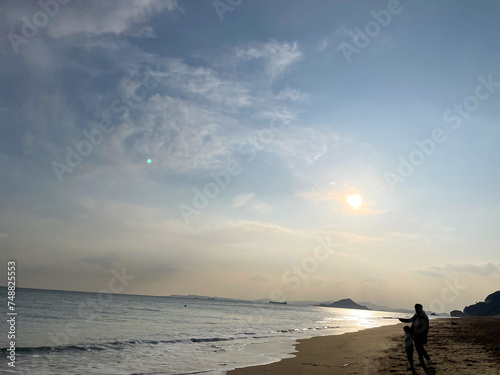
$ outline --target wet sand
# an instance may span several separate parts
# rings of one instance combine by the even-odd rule
[[[440,375],[452,374],[461,375],[500,375],[500,317],[482,317],[476,318],[453,319],[456,325],[451,324],[452,319],[442,319],[431,321],[431,328],[426,348],[434,364],[425,371],[417,366],[415,374]],[[385,351],[385,355],[378,359],[379,365],[378,374],[413,374],[406,370],[407,366],[405,353],[400,348],[401,339],[393,336],[391,340],[395,351]],[[415,352],[414,358],[418,364],[418,358]]]
[[[412,374],[412,372],[407,370],[408,365],[404,348],[403,322],[395,325],[369,329],[357,332],[340,335],[317,337],[298,341],[296,357],[271,364],[244,368],[229,371],[227,375],[305,375],[342,374],[359,375],[382,374]],[[426,348],[434,363],[427,370],[417,367],[413,374],[428,375],[500,375],[500,317],[477,318],[455,319],[456,325],[452,325],[450,319],[432,319],[428,342]],[[416,352],[413,359],[418,363]]]

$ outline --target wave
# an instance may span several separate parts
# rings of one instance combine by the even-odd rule
[[[342,328],[338,326],[326,326],[322,327],[311,327],[299,329],[300,328],[286,329],[280,329],[276,331],[278,332],[284,333],[295,332],[301,332],[313,330],[335,329],[340,328]]]
[[[164,344],[187,343],[197,343],[214,342],[235,340],[235,337],[222,338],[217,337],[213,338],[197,338],[173,340],[137,340],[119,341],[107,342],[99,344],[90,344],[50,346],[26,347],[16,347],[16,353],[49,352],[74,351],[91,351],[114,350],[119,350],[137,345],[155,345]],[[2,348],[0,351],[4,353],[8,352],[9,348]]]
[[[56,352],[65,350],[76,351],[106,350],[100,346],[96,345],[65,345],[63,346],[50,346],[28,347],[16,347],[16,353],[22,353],[43,352],[47,352],[52,351]],[[0,351],[5,354],[9,349],[3,347]]]
[[[198,337],[186,339],[168,340],[140,340],[112,341],[100,343],[84,344],[77,344],[54,346],[20,347],[16,347],[16,352],[21,353],[50,352],[77,351],[92,351],[115,350],[120,350],[138,345],[179,344],[177,343],[190,344],[220,342],[237,340],[258,339],[265,339],[277,337],[276,333],[294,333],[314,330],[333,329],[341,327],[327,326],[329,327],[316,327],[297,329],[299,328],[283,329],[278,329],[274,331],[270,331],[267,335],[258,335],[254,332],[245,332],[239,333],[243,336],[229,337]],[[1,348],[0,352],[7,353],[9,348]]]

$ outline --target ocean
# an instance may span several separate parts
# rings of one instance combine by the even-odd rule
[[[229,301],[213,299],[165,297],[44,290],[17,288],[16,293],[16,369],[7,366],[8,357],[7,289],[1,286],[0,294],[5,304],[5,314],[0,325],[0,345],[3,357],[0,373],[48,375],[59,374],[71,375],[82,374],[130,375],[135,374],[194,374],[221,375],[234,368],[273,362],[293,356],[295,340],[316,336],[337,334],[397,323],[402,314],[386,312],[341,309],[309,306],[277,305],[266,303]]]

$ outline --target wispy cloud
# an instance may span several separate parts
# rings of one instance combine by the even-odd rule
[[[89,264],[95,264],[100,266],[104,268],[105,269],[111,269],[114,263],[118,261],[119,259],[116,255],[112,253],[111,253],[106,254],[93,256],[89,256],[81,259],[83,261]]]
[[[308,165],[315,163],[320,158],[325,154],[332,145],[329,141],[328,137],[322,133],[322,132],[312,128],[301,126],[289,126],[286,131],[282,133],[275,143],[273,150],[276,154],[280,155],[287,163],[290,168],[293,168],[297,161],[303,162]]]
[[[297,103],[303,102],[307,99],[308,95],[304,93],[299,90],[291,88],[286,88],[284,89],[278,93],[277,98],[280,99],[285,100],[289,100],[293,102],[299,102]]]
[[[259,216],[263,216],[268,214],[271,212],[272,208],[271,206],[262,202],[255,202],[251,207],[250,209],[251,211]]]
[[[359,37],[354,30],[350,29],[343,25],[338,25],[332,35],[322,38],[316,45],[314,50],[321,52],[330,47],[335,46],[338,50],[338,47],[342,41],[350,43],[357,41]]]
[[[261,58],[265,59],[267,70],[270,76],[274,78],[282,73],[290,66],[302,58],[302,54],[296,42],[291,43],[287,42],[280,42],[273,40],[272,42],[256,44],[246,47],[238,47],[236,50],[236,56],[239,61],[247,61]]]
[[[244,193],[246,194],[241,194],[237,196],[233,199],[232,207],[235,208],[240,207],[244,205],[249,201],[254,198],[255,194],[253,193]]]
[[[153,72],[152,75],[161,79],[164,84],[171,89],[178,90],[182,93],[199,99],[208,100],[214,103],[222,105],[227,109],[249,106],[253,101],[252,95],[250,94],[248,85],[236,80],[230,80],[221,78],[215,69],[205,67],[188,65],[180,59],[173,59],[169,58],[156,61],[162,66],[162,71],[158,72]]]
[[[269,280],[261,275],[255,275],[253,276],[248,278],[248,280],[256,282],[265,282]]]
[[[359,39],[359,35],[352,29],[348,28],[343,25],[341,25],[336,28],[335,34],[343,38],[349,39],[349,42],[354,42],[358,40]]]
[[[51,36],[55,38],[67,37],[73,34],[85,34],[96,35],[108,33],[115,34],[119,34],[126,33],[134,24],[143,22],[153,15],[166,10],[172,11],[179,7],[176,0],[133,0],[125,2],[117,1],[110,1],[106,2],[96,1],[86,2],[81,4],[77,3],[73,3],[71,7],[64,8],[64,17],[57,17],[50,23],[48,31]]]
[[[366,278],[361,281],[362,283],[375,284],[379,284],[383,283],[387,281],[386,279],[373,277],[370,277]]]
[[[134,27],[130,29],[127,33],[127,35],[138,38],[155,38],[156,34],[154,30],[151,26],[144,26],[140,27]]]
[[[132,151],[143,158],[153,158],[158,166],[166,166],[173,170],[183,172],[198,170],[211,170],[218,168],[229,160],[232,147],[238,140],[228,132],[222,133],[223,124],[227,124],[228,120],[213,112],[207,110],[201,106],[189,101],[157,94],[143,105],[143,110],[128,121],[121,135],[121,142],[124,153]]]
[[[424,268],[419,268],[411,270],[416,273],[428,276],[435,277],[442,277],[451,272],[454,273],[467,273],[479,275],[486,276],[494,274],[500,274],[500,262],[493,263],[488,261],[488,263],[470,264],[455,264],[449,263],[443,266],[436,266]]]

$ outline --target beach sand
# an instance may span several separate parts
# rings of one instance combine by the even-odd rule
[[[243,368],[230,371],[226,375],[298,375],[349,374],[354,375],[389,374],[412,374],[412,372],[407,370],[408,365],[404,348],[404,339],[403,328],[405,324],[400,324],[376,328],[340,335],[317,337],[298,341],[296,357],[283,360],[272,364]],[[434,363],[426,371],[418,366],[413,374],[429,375],[500,375],[500,317],[484,318],[453,319],[458,324],[452,325],[450,319],[432,319],[428,342],[426,348]],[[415,352],[414,359],[418,364],[418,358]]]

